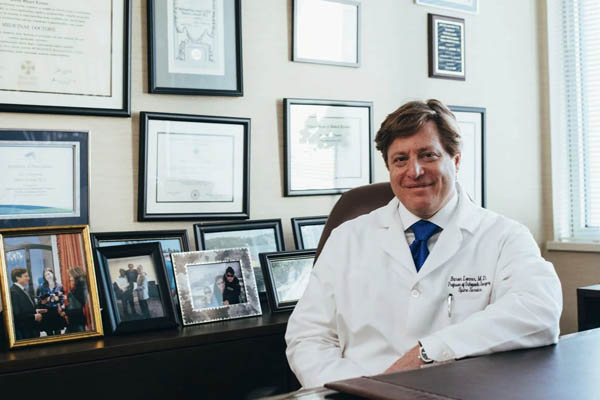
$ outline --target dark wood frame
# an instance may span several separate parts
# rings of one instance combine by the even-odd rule
[[[434,78],[457,80],[466,81],[466,35],[465,31],[466,29],[465,20],[461,18],[452,17],[435,14],[428,14],[428,65],[429,77]],[[435,53],[435,22],[439,20],[453,22],[462,24],[462,30],[463,50],[462,57],[464,68],[462,75],[457,75],[435,72],[435,64],[438,57]]]
[[[250,118],[240,118],[178,114],[146,112],[140,112],[139,166],[138,205],[138,221],[196,220],[212,220],[245,219],[249,218],[250,158]],[[167,213],[147,213],[146,179],[148,162],[148,125],[151,120],[175,121],[195,123],[209,123],[229,125],[243,125],[243,159],[241,163],[243,168],[242,199],[242,207],[241,211],[227,212]]]
[[[283,232],[281,219],[266,219],[264,220],[250,220],[242,222],[218,223],[203,223],[194,225],[194,229],[195,243],[198,250],[207,250],[204,236],[206,233],[223,232],[235,232],[262,229],[272,229],[276,245],[276,251],[283,251],[285,247],[284,244]],[[262,272],[259,268],[253,268],[256,276],[256,269]],[[259,293],[264,293],[264,290],[259,290]],[[260,265],[260,259],[256,260]]]
[[[97,266],[99,265],[98,253],[97,250],[102,247],[109,247],[99,245],[103,242],[112,242],[133,241],[148,242],[154,239],[158,242],[162,240],[178,240],[181,245],[181,251],[185,252],[190,250],[189,245],[187,230],[168,230],[146,231],[103,232],[90,233],[92,246],[94,251],[94,259]],[[176,307],[178,307],[178,299],[175,285],[172,291],[172,300]],[[172,264],[170,270],[165,264],[165,268],[169,282],[172,275],[174,281],[174,272]],[[163,254],[166,255],[165,251]]]
[[[176,328],[178,324],[174,306],[167,281],[167,276],[163,256],[163,252],[159,242],[101,247],[97,250],[101,280],[105,301],[107,318],[109,322],[110,331],[115,334],[140,331],[171,328]],[[113,278],[110,273],[108,260],[118,258],[131,257],[133,256],[149,256],[153,259],[159,293],[165,316],[161,317],[128,321],[122,321],[118,309],[117,300],[112,285]]]
[[[479,107],[461,106],[453,106],[451,105],[447,107],[453,112],[461,112],[479,114],[481,118],[481,169],[482,167],[481,176],[481,206],[485,208],[486,202],[486,178],[485,180],[486,172],[486,142],[485,138],[486,134],[486,108]]]
[[[311,250],[301,250],[280,252],[264,253],[260,253],[261,263],[261,267],[267,283],[267,296],[272,312],[279,312],[293,310],[298,301],[281,302],[277,300],[274,278],[273,278],[271,262],[274,260],[283,260],[297,258],[312,258],[313,262],[316,256],[316,249]]]
[[[354,187],[341,188],[321,189],[291,190],[291,148],[290,139],[291,131],[290,123],[291,115],[290,106],[295,105],[324,106],[341,107],[368,108],[369,127],[368,137],[365,139],[369,142],[362,144],[368,146],[369,161],[368,159],[369,173],[369,178],[368,182],[361,183],[359,186],[372,183],[374,178],[373,135],[373,103],[366,101],[349,101],[285,98],[283,107],[284,131],[284,197],[299,196],[323,195],[344,193]]]
[[[235,43],[235,49],[228,49],[229,52],[234,51],[236,60],[235,71],[229,79],[235,78],[237,83],[235,90],[225,89],[213,89],[196,87],[176,86],[161,86],[157,83],[157,79],[156,75],[159,68],[159,62],[154,46],[160,40],[155,37],[155,20],[157,17],[155,0],[147,0],[148,50],[148,66],[149,92],[163,94],[203,95],[234,96],[243,96],[243,74],[242,49],[241,0],[232,0],[234,9],[235,21],[228,21],[235,26],[233,34]],[[186,75],[184,74],[168,74],[171,76]],[[185,79],[185,76],[180,79]]]
[[[70,226],[51,226],[27,228],[19,228],[0,231],[0,290],[3,306],[4,326],[9,348],[20,347],[88,338],[102,336],[104,332],[102,323],[101,312],[89,234],[89,229],[87,225],[74,225]],[[85,270],[89,310],[91,314],[90,319],[94,326],[94,331],[68,333],[44,337],[23,339],[17,340],[13,322],[12,307],[10,300],[10,278],[8,274],[5,258],[6,252],[4,244],[4,238],[34,236],[57,235],[63,234],[76,234],[81,236],[81,249],[83,253],[83,259],[86,265],[80,267]]]
[[[358,0],[334,0],[335,2],[355,5],[357,8],[357,33],[356,42],[357,58],[356,62],[340,62],[317,59],[306,58],[298,57],[297,52],[297,45],[298,39],[297,37],[298,17],[297,13],[298,9],[297,2],[300,0],[293,0],[293,16],[292,39],[292,61],[330,65],[354,67],[361,67],[361,55],[362,43],[361,38],[362,22],[361,18],[362,8],[362,3]]]
[[[21,227],[55,226],[68,225],[84,225],[88,223],[89,205],[89,136],[87,131],[72,131],[4,130],[0,130],[0,140],[5,141],[57,142],[79,142],[79,191],[80,216],[76,217],[59,217],[37,218],[9,219],[0,219],[0,229],[7,229]]]
[[[294,237],[295,245],[297,250],[304,250],[305,246],[302,232],[301,228],[305,226],[316,225],[321,225],[325,226],[327,219],[327,215],[324,216],[295,217],[294,216],[291,220],[292,229]]]
[[[0,111],[9,112],[43,113],[60,114],[92,115],[120,117],[129,117],[131,114],[131,25],[131,11],[132,9],[131,0],[124,0],[123,41],[123,87],[122,108],[112,109],[69,106],[55,106],[39,105],[0,103]]]

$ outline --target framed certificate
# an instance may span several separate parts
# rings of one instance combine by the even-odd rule
[[[89,189],[88,144],[88,133],[72,131],[46,131],[0,130],[0,195],[0,229],[23,227],[84,224],[88,224],[88,193]]]
[[[318,195],[341,193],[355,187],[371,183],[373,179],[372,136],[372,102],[293,99],[284,99],[285,138],[284,142],[285,168],[284,191],[285,196]]]
[[[239,219],[249,218],[249,151],[250,119],[140,112],[140,148],[138,220],[143,221],[160,220]]]
[[[294,0],[293,27],[293,61],[359,67],[361,52],[361,0]]]
[[[448,106],[455,116],[459,126],[462,140],[461,160],[457,180],[476,204],[485,207],[485,119],[486,109],[477,107]]]
[[[0,0],[0,19],[2,23],[2,39],[0,43],[0,52],[2,59],[0,66],[0,111],[121,116],[130,116],[130,66],[131,0],[101,0],[90,2],[71,0],[22,1]]]
[[[464,19],[432,14],[428,14],[429,50],[429,77],[448,79],[462,80],[466,80],[465,61],[465,24]]]
[[[479,0],[415,0],[415,3],[420,5],[441,8],[455,11],[459,11],[476,14],[478,11]]]
[[[179,94],[243,96],[242,76],[241,7],[240,0],[166,0],[160,1],[148,0],[149,89],[151,93],[170,93]]]

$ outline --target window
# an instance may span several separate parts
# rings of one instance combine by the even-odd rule
[[[553,204],[554,210],[555,240],[560,241],[600,241],[600,0],[547,0],[548,12],[549,67],[550,79],[550,112],[552,139]]]

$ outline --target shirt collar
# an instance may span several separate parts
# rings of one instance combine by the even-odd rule
[[[458,203],[458,197],[456,189],[452,192],[452,196],[446,204],[435,214],[427,220],[433,223],[443,229],[447,227]],[[399,200],[398,205],[398,212],[405,231],[413,225],[413,224],[422,219],[412,214]]]
[[[14,285],[18,286],[18,287],[24,291],[25,291],[25,288],[23,286],[16,282],[14,282]]]

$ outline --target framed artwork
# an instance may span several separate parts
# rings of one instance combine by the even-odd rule
[[[373,182],[372,132],[372,102],[295,99],[285,98],[284,103],[284,155],[285,159],[284,192],[285,196],[320,195],[342,193],[352,188]]]
[[[459,172],[457,178],[461,185],[474,202],[485,208],[485,119],[486,109],[477,107],[448,106],[455,116],[461,132],[462,142],[462,152]]]
[[[292,228],[293,232],[296,249],[300,250],[309,249],[315,249],[318,247],[319,241],[327,220],[327,216],[314,216],[312,217],[296,217],[291,219]]]
[[[131,0],[80,2],[69,0],[46,0],[42,3],[26,1],[3,1],[0,10],[0,18],[3,22],[2,41],[0,45],[3,60],[0,66],[0,111],[13,112],[100,115],[126,117],[130,115],[130,54],[131,32]],[[35,21],[34,26],[27,23]]]
[[[89,165],[88,144],[88,132],[66,131],[0,130],[0,205],[0,229],[23,227],[88,224]]]
[[[415,3],[421,5],[434,7],[456,11],[459,11],[476,14],[478,13],[479,0],[415,0]]]
[[[273,253],[260,253],[261,263],[267,284],[267,295],[273,312],[286,311],[293,309],[308,285],[316,253],[316,250],[300,250],[298,251],[293,251]]]
[[[465,45],[465,23],[464,19],[432,14],[428,14],[428,39],[429,61],[429,77],[446,79],[465,80],[466,76]]]
[[[4,323],[10,348],[98,336],[102,336],[103,332],[96,282],[89,238],[88,226],[20,228],[0,231],[0,281],[2,289],[2,302],[4,306]]]
[[[252,270],[250,255],[247,248],[233,248],[231,249],[211,250],[181,253],[173,253],[172,258],[174,266],[183,323],[184,326],[194,324],[261,315],[262,312],[254,274]]]
[[[264,293],[266,291],[264,279],[260,265],[259,254],[263,252],[271,252],[284,250],[284,244],[281,219],[271,219],[269,220],[261,220],[247,221],[236,223],[194,224],[194,230],[197,250],[208,250],[241,247],[248,247],[250,254],[250,258],[255,276],[257,288],[260,293]]]
[[[103,232],[91,233],[92,245],[95,251],[95,255],[98,256],[98,249],[103,247],[155,242],[160,243],[163,251],[163,259],[167,276],[167,280],[173,303],[177,306],[178,302],[174,272],[171,257],[171,253],[189,251],[189,246],[187,230],[164,230],[160,231],[139,231],[117,232]],[[98,257],[96,258],[97,264],[99,263]]]
[[[361,0],[293,0],[293,50],[292,61],[358,67],[360,66],[361,48]]]
[[[196,0],[169,0],[163,1],[149,0],[147,4],[148,13],[149,89],[151,93],[165,93],[201,95],[243,96],[242,73],[241,6],[241,0],[200,1]]]
[[[120,333],[178,327],[175,311],[167,281],[163,251],[159,242],[151,242],[114,246],[102,247],[97,249],[103,289],[105,297],[107,313],[111,331],[116,334]]]
[[[250,119],[141,112],[139,172],[138,220],[143,221],[221,219],[244,219],[249,217],[249,153]]]

